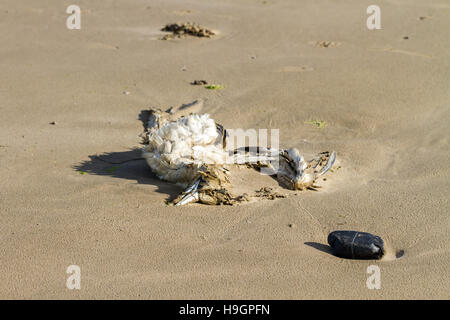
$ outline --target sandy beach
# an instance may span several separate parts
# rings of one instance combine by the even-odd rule
[[[250,0],[145,0],[61,1],[3,0],[0,6],[0,200],[0,299],[450,299],[450,145],[450,3],[444,0],[380,0],[382,30],[368,30],[366,9],[374,1]],[[286,198],[258,200],[232,206],[212,206],[194,204],[176,208],[165,203],[183,190],[174,184],[157,179],[141,156],[142,111],[151,107],[165,109],[198,100],[204,100],[203,110],[226,128],[279,129],[281,148],[296,147],[308,156],[330,149],[337,152],[337,162],[319,191],[284,191],[273,178],[244,170],[233,175],[236,189],[254,190],[268,186],[286,194]],[[326,237],[332,230],[356,230],[377,234],[385,240],[389,253],[383,260],[345,260],[331,254]],[[212,37],[161,40],[166,23],[193,21],[218,33]],[[66,8],[73,3],[81,7],[81,30],[66,29]],[[81,290],[69,290],[66,285],[68,265],[78,265],[81,270]],[[381,268],[381,290],[369,290],[366,285],[369,265]],[[189,83],[202,79],[224,86],[222,90],[209,90]],[[320,129],[312,120],[324,122]]]

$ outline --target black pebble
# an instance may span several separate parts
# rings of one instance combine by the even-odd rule
[[[342,258],[353,259],[381,259],[385,252],[384,249],[384,241],[378,236],[363,232],[353,231],[333,231],[328,236],[328,243],[332,248],[334,255]]]

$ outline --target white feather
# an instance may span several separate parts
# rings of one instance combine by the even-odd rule
[[[161,125],[161,127],[150,131],[148,135],[149,144],[143,149],[143,156],[154,173],[161,179],[176,183],[185,186],[191,182],[196,177],[198,169],[204,164],[223,164],[227,163],[228,157],[228,153],[223,150],[222,145],[215,143],[219,135],[214,120],[207,114],[192,114],[176,121],[168,122]]]

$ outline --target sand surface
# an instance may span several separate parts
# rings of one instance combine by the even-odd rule
[[[222,0],[168,0],[76,1],[82,10],[82,30],[67,30],[65,9],[75,1],[3,0],[0,6],[0,274],[0,298],[60,299],[103,298],[187,299],[220,298],[304,299],[345,298],[367,299],[450,298],[449,142],[450,100],[450,2],[443,0],[377,0],[382,12],[382,30],[369,31],[366,27],[366,8],[374,1]],[[296,147],[308,154],[335,149],[341,168],[328,175],[321,191],[291,193],[284,199],[258,201],[233,207],[194,205],[179,208],[165,205],[165,200],[178,194],[181,188],[158,180],[142,160],[119,162],[140,157],[141,111],[151,106],[165,109],[200,98],[205,100],[204,111],[228,128],[280,128],[281,147]],[[338,229],[353,229],[381,235],[390,247],[391,258],[380,261],[350,261],[331,256],[326,242],[328,233]],[[159,40],[161,26],[176,21],[193,21],[220,32],[212,39]],[[73,264],[81,267],[81,290],[66,289],[66,268]],[[377,264],[381,271],[381,290],[370,290],[366,288],[367,266]],[[256,187],[278,186],[272,178],[257,175],[252,179],[236,174],[236,181]],[[189,83],[202,79],[225,86],[224,90],[210,90]],[[326,120],[326,127],[318,129],[309,120]],[[332,41],[334,45],[321,49],[319,41]],[[395,253],[404,250],[404,255],[395,259]]]

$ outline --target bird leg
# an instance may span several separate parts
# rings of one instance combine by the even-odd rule
[[[245,200],[245,197],[235,197],[228,191],[232,188],[228,178],[228,170],[221,166],[214,166],[204,165],[200,168],[198,177],[194,181],[178,198],[174,200],[174,204],[178,206],[184,205],[193,202],[198,202],[211,205],[218,205],[222,204],[231,205]]]
[[[198,202],[199,198],[198,189],[199,184],[201,180],[200,177],[199,177],[180,194],[173,202],[176,206],[179,206],[187,204],[193,202]]]

